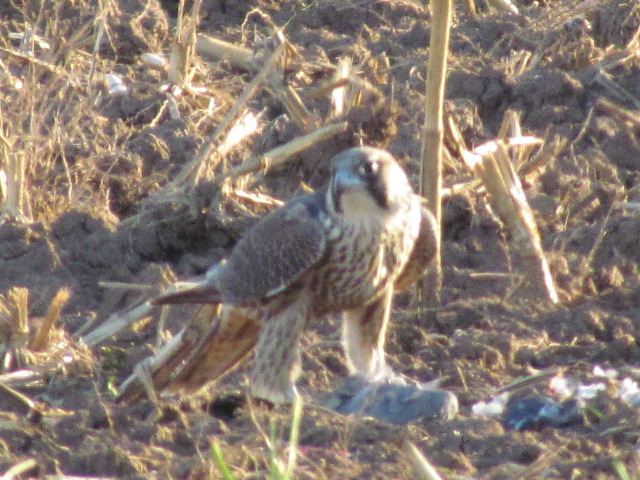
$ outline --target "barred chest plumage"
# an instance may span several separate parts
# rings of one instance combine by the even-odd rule
[[[310,283],[315,313],[322,314],[351,309],[375,300],[397,277],[402,270],[412,250],[418,235],[420,220],[420,209],[417,200],[410,197],[405,205],[393,214],[385,218],[365,217],[356,222],[340,217],[334,217],[326,223],[329,246],[326,259],[313,274]]]

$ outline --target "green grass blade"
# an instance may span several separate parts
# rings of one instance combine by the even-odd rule
[[[270,422],[270,436],[271,436],[269,448],[270,448],[270,455],[271,459],[270,470],[270,474],[269,478],[272,480],[284,480],[284,476],[283,465],[279,457],[277,446],[277,427],[276,423],[275,418],[272,418]]]
[[[631,478],[627,469],[625,465],[619,460],[616,460],[612,462],[612,466],[614,470],[618,476],[620,480],[631,480]]]
[[[215,441],[212,446],[212,450],[214,458],[218,466],[222,473],[224,480],[234,480],[234,479],[223,457],[219,442]]]
[[[296,464],[298,449],[298,441],[303,408],[303,402],[300,396],[297,396],[293,406],[292,422],[289,446],[289,455],[287,468],[284,476],[285,480],[291,480]]]

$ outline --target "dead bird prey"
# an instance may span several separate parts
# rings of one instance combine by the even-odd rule
[[[202,279],[192,282],[183,282],[151,302],[156,305],[183,303],[223,304],[227,309],[227,321],[234,318],[257,319],[261,328],[245,330],[256,340],[243,338],[242,329],[216,326],[216,331],[203,337],[213,339],[200,342],[201,355],[191,355],[198,363],[180,371],[183,382],[190,383],[189,371],[202,377],[207,368],[221,370],[212,362],[224,362],[227,369],[241,359],[256,343],[255,362],[250,378],[252,394],[275,403],[289,402],[297,395],[293,383],[297,377],[300,363],[299,337],[310,319],[327,314],[343,312],[343,343],[350,371],[371,380],[381,380],[390,373],[385,361],[384,342],[394,292],[407,288],[421,276],[433,257],[435,242],[435,221],[420,197],[413,192],[405,173],[388,151],[360,146],[344,151],[332,159],[333,173],[329,184],[313,193],[294,199],[262,219],[241,238],[227,259],[213,266]],[[205,349],[226,341],[241,344],[230,360]],[[227,355],[234,350],[233,344],[227,344],[224,349]],[[233,330],[227,341],[224,334]]]

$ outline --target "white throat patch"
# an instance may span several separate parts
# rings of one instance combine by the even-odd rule
[[[357,188],[342,193],[340,200],[341,214],[345,219],[351,223],[379,223],[383,222],[389,213],[386,209],[381,208],[380,206],[365,189]]]

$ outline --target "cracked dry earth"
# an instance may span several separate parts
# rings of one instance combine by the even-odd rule
[[[25,159],[27,217],[0,224],[0,292],[19,286],[28,288],[30,326],[33,330],[62,286],[71,292],[49,350],[31,355],[32,379],[3,377],[8,385],[33,400],[37,413],[3,393],[0,411],[0,472],[35,458],[18,478],[40,478],[56,474],[134,479],[190,479],[223,478],[211,450],[218,444],[234,478],[268,478],[271,453],[267,445],[273,427],[279,456],[286,459],[292,412],[240,404],[246,366],[196,396],[163,399],[156,411],[147,399],[131,405],[115,404],[115,387],[163,340],[176,333],[193,311],[175,308],[160,329],[157,316],[143,320],[100,344],[83,348],[77,338],[153,291],[122,289],[122,284],[157,285],[169,266],[179,277],[200,273],[222,257],[250,224],[276,204],[325,181],[328,159],[337,151],[360,142],[390,149],[417,181],[425,77],[431,17],[424,3],[410,0],[204,1],[198,31],[256,51],[271,33],[263,18],[270,16],[302,58],[287,78],[306,100],[309,89],[328,77],[341,58],[350,58],[357,67],[354,74],[374,87],[378,100],[348,113],[349,131],[304,152],[283,167],[237,180],[236,189],[219,190],[212,180],[232,166],[301,135],[275,96],[262,89],[247,104],[258,116],[259,132],[220,160],[181,201],[150,201],[193,157],[255,74],[226,62],[196,57],[190,70],[193,89],[175,97],[179,116],[169,114],[165,74],[140,61],[142,53],[169,53],[176,5],[149,0],[107,0],[99,6],[87,0],[0,2],[0,126],[8,145],[3,162],[12,156]],[[521,2],[519,15],[496,11],[480,1],[475,16],[457,4],[452,29],[445,109],[471,147],[497,137],[506,111],[518,113],[524,134],[565,143],[560,152],[522,177],[561,300],[554,305],[523,294],[512,271],[508,236],[487,205],[485,193],[455,156],[445,166],[445,187],[458,186],[444,199],[443,306],[433,316],[412,309],[409,297],[397,298],[387,351],[393,369],[423,383],[442,378],[441,386],[459,396],[460,412],[452,421],[425,420],[397,428],[376,420],[346,417],[307,405],[302,415],[295,479],[400,479],[414,476],[402,442],[413,441],[445,479],[605,479],[640,478],[637,443],[640,426],[638,408],[619,397],[621,380],[640,378],[640,187],[640,65],[637,40],[640,12],[637,0]],[[474,415],[472,406],[511,382],[547,368],[586,383],[601,382],[606,386],[587,404],[582,425],[519,432],[506,429],[496,417]],[[320,401],[346,374],[334,318],[312,325],[305,339],[300,389],[308,400]],[[111,96],[103,84],[104,74],[120,74],[128,93]],[[11,35],[31,28],[39,37],[30,56]],[[105,36],[99,48],[93,77],[89,77],[98,18],[105,19]],[[548,378],[525,386],[516,395],[550,394]],[[316,99],[307,106],[319,119],[328,114],[329,100]],[[616,370],[618,378],[594,379],[594,366]]]

